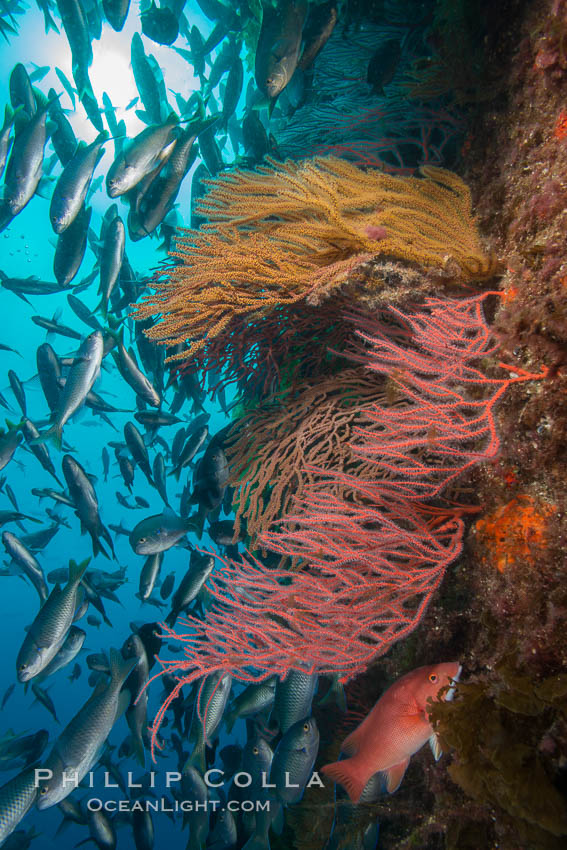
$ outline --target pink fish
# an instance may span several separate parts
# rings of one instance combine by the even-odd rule
[[[367,783],[374,774],[381,772],[384,776],[386,790],[391,793],[398,789],[411,758],[429,739],[436,758],[440,757],[440,751],[426,711],[427,698],[435,698],[441,688],[458,679],[461,668],[458,662],[451,662],[417,668],[399,679],[384,693],[361,724],[345,739],[341,751],[350,757],[324,766],[321,773],[342,785],[347,791],[352,802],[358,803]]]

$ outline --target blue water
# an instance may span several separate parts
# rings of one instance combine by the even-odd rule
[[[126,565],[128,582],[118,590],[120,605],[104,600],[112,627],[88,625],[84,617],[79,624],[88,634],[78,659],[83,675],[70,685],[71,667],[62,669],[43,684],[55,704],[60,725],[56,725],[44,707],[33,702],[31,690],[26,694],[19,682],[1,714],[0,733],[28,734],[43,728],[51,732],[46,756],[56,735],[65,727],[90,694],[85,655],[121,646],[131,631],[128,623],[160,620],[159,610],[136,599],[140,569],[146,558],[134,554],[126,537],[113,534],[117,563],[100,556],[90,565],[110,572]],[[0,413],[13,422],[20,421],[20,412],[7,383],[7,371],[13,368],[25,386],[29,419],[45,422],[50,414],[36,375],[35,352],[47,335],[29,319],[34,313],[48,317],[61,310],[59,321],[85,334],[90,332],[67,306],[66,293],[29,298],[32,307],[8,291],[2,289],[2,342],[21,353],[0,352],[3,379],[0,388],[14,409]],[[102,522],[132,527],[144,516],[162,512],[163,503],[156,490],[150,487],[140,470],[136,471],[133,492],[149,501],[150,509],[126,510],[116,502],[116,489],[128,496],[112,453],[109,480],[103,481],[101,451],[109,440],[123,441],[123,426],[133,416],[112,413],[113,430],[86,408],[65,426],[64,438],[88,473],[94,474]],[[0,269],[8,276],[54,280],[52,268],[55,239],[48,217],[49,200],[36,196],[0,236]],[[8,78],[15,63],[23,61],[30,75],[36,66],[57,64],[71,80],[71,57],[65,36],[44,32],[43,15],[32,7],[18,19],[19,35],[0,47],[1,106],[9,101]],[[105,24],[101,42],[93,42],[94,59],[89,73],[98,98],[107,90],[115,106],[124,107],[137,94],[129,60],[131,36],[141,26],[134,4],[123,31],[118,34]],[[16,576],[0,578],[0,641],[0,694],[16,679],[16,656],[28,625],[37,613],[38,596],[30,584]],[[57,483],[22,446],[3,472],[15,494],[21,511],[50,524],[42,509],[55,506],[51,500],[40,501],[30,493],[32,488],[57,487]],[[92,556],[90,536],[80,536],[79,522],[71,508],[62,507],[71,529],[62,528],[38,557],[45,574],[68,564],[69,557],[79,561]],[[87,836],[87,828],[71,825],[62,836],[54,837],[62,817],[57,807],[41,812],[32,809],[19,827],[39,831],[33,848],[72,847]],[[146,51],[153,53],[166,70],[166,85],[188,96],[197,84],[188,64],[172,51],[145,40]],[[114,369],[103,369],[94,389],[115,406],[136,410],[135,394]],[[147,238],[137,243],[127,242],[126,252],[135,272],[145,276],[165,255],[158,247],[160,240]],[[60,98],[78,139],[91,142],[97,134],[79,104],[74,111],[67,93]],[[181,577],[188,567],[189,553],[180,547],[166,551],[161,573],[163,579],[171,572]],[[166,848],[182,836],[166,815],[158,815],[155,848]],[[102,188],[93,195],[91,227],[98,234],[102,216],[111,202]],[[191,173],[178,196],[180,221],[189,226]],[[206,401],[205,410],[212,415],[208,427],[212,434],[228,422],[216,404]],[[59,356],[72,355],[76,349],[75,341],[56,335],[49,340]],[[133,113],[117,110],[117,120],[125,118],[129,137],[145,128]],[[117,748],[129,733],[124,717],[114,727],[109,742]],[[96,796],[123,797],[122,792],[104,791],[104,771],[98,766],[95,780]],[[96,281],[79,297],[94,310],[99,300]],[[52,87],[62,90],[53,67],[38,85],[45,93]],[[160,703],[161,685],[151,687],[148,714],[150,721]],[[183,474],[179,484],[168,475],[168,492],[173,507],[186,479]],[[74,285],[89,273],[96,261],[89,247]],[[131,828],[126,826],[119,831],[119,847],[133,847]],[[112,143],[94,175],[105,174],[114,156]],[[191,18],[205,33],[210,25],[195,8]],[[50,447],[50,452],[60,479],[62,454]],[[174,759],[159,759],[159,770],[176,770]],[[188,403],[178,415],[188,423],[192,416]],[[5,493],[0,493],[0,510],[12,507]],[[162,430],[162,436],[171,439],[180,425]],[[128,205],[119,201],[119,213],[126,220]],[[137,776],[143,771],[131,760],[128,768]],[[3,528],[19,535],[23,533],[12,523]],[[0,773],[0,785],[9,779],[12,773]],[[214,545],[205,533],[202,542],[206,548]],[[29,533],[44,526],[26,523]],[[165,408],[174,394],[168,391]],[[53,153],[48,142],[46,158]]]

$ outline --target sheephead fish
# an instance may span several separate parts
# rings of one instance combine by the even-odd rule
[[[429,740],[436,759],[441,755],[436,737],[428,717],[426,703],[429,698],[435,699],[440,690],[458,679],[461,668],[458,662],[449,662],[417,668],[399,679],[384,693],[364,720],[344,741],[340,751],[350,757],[323,767],[322,773],[345,788],[352,802],[358,803],[367,783],[376,772],[383,775],[386,790],[392,794],[400,785],[412,755],[418,752]]]

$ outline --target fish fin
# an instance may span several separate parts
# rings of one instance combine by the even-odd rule
[[[320,771],[335,782],[340,783],[346,790],[352,802],[357,804],[363,792],[368,778],[360,778],[352,759],[346,759],[324,766]]]
[[[124,659],[120,652],[112,647],[109,654],[110,670],[112,683],[121,686],[126,679],[133,668],[137,664],[138,660],[136,657],[132,658]]]
[[[62,426],[56,423],[49,428],[49,429],[30,441],[30,445],[36,445],[51,440],[58,451],[62,451]]]
[[[443,753],[438,736],[435,732],[429,739],[430,748],[431,748],[435,761],[438,761],[441,757]]]
[[[172,610],[169,614],[165,620],[165,621],[169,628],[173,629],[176,621],[177,619],[178,614],[176,611]]]
[[[197,513],[186,518],[185,523],[186,530],[193,532],[201,536],[203,532],[203,526]],[[168,505],[168,509],[172,510],[171,509]]]
[[[93,555],[95,557],[99,554],[101,554],[108,559],[111,560],[110,556],[100,541],[96,533],[92,533],[89,531],[91,538],[92,543]],[[80,533],[84,533],[83,529]]]
[[[338,681],[338,677],[335,676],[329,688],[323,698],[319,700],[319,705],[322,706],[334,702],[339,710],[344,713],[347,710],[346,697],[343,685]]]
[[[394,793],[399,787],[402,781],[407,768],[409,764],[410,758],[408,758],[384,771],[383,775],[385,779],[385,786],[388,793]]]
[[[90,557],[77,564],[73,559],[70,560],[69,565],[69,583],[79,583],[83,576],[91,560]]]
[[[197,743],[196,743],[192,753],[187,762],[187,764],[195,767],[203,776],[206,770],[205,747],[204,733],[202,732]]]
[[[103,296],[101,300],[95,309],[95,312],[99,311],[106,322],[108,318],[108,299]]]

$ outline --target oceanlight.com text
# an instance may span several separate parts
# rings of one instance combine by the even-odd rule
[[[270,811],[270,801],[245,800],[239,801],[230,800],[224,804],[217,800],[200,801],[196,800],[171,800],[166,798],[137,800],[121,799],[102,800],[95,797],[87,800],[86,806],[88,811],[93,812],[103,810],[110,813],[119,812],[130,812],[141,811],[158,813],[163,812],[180,812],[221,811],[226,809],[232,812],[242,811],[247,812]]]

